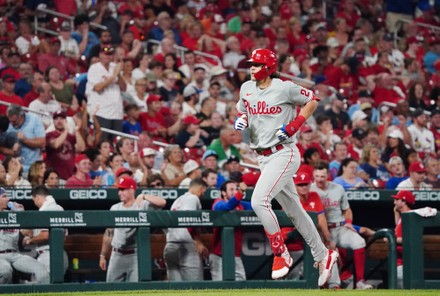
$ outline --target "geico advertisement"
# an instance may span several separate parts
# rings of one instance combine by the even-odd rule
[[[161,197],[165,199],[176,199],[180,196],[186,193],[186,190],[178,189],[180,190],[174,189],[144,189],[146,190],[142,190],[142,194],[148,194],[157,196]],[[209,199],[216,199],[220,197],[220,191],[218,190],[211,190],[209,193]]]

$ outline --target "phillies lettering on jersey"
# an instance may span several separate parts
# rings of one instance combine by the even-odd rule
[[[250,131],[250,146],[252,149],[273,147],[280,142],[275,133],[278,128],[284,124],[287,124],[297,116],[296,107],[304,105],[313,99],[313,92],[289,81],[283,81],[279,79],[272,79],[270,87],[263,89],[258,88],[255,81],[248,81],[243,84],[240,91],[240,99],[236,106],[239,113],[246,114],[248,118],[248,127]],[[285,144],[292,143],[295,139],[289,139],[283,142]]]

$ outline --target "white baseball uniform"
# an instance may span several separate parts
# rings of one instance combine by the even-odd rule
[[[271,85],[265,89],[261,89],[257,86],[255,81],[248,81],[243,84],[240,91],[240,99],[236,106],[239,112],[247,115],[250,134],[250,147],[255,150],[271,148],[273,154],[267,156],[259,155],[258,159],[261,175],[254,189],[251,201],[252,207],[259,218],[268,234],[280,233],[280,227],[277,219],[272,209],[271,200],[275,198],[292,221],[311,249],[314,259],[319,262],[325,258],[327,251],[312,220],[305,211],[302,206],[293,181],[293,177],[300,165],[300,154],[292,137],[281,143],[284,147],[281,150],[274,148],[280,144],[276,132],[282,124],[287,124],[296,117],[296,108],[310,102],[313,98],[313,92],[289,81],[283,81],[277,78],[271,80]]]

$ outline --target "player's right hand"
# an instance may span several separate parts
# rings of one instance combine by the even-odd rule
[[[248,124],[247,115],[244,114],[236,118],[234,124],[234,129],[239,130],[243,130],[248,127]]]

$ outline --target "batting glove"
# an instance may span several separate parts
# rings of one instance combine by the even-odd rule
[[[234,129],[239,130],[243,130],[248,127],[247,116],[244,114],[239,117],[236,118],[234,124]]]
[[[279,127],[276,133],[276,135],[281,142],[287,140],[290,136],[287,131],[286,129],[286,125],[283,125]]]

